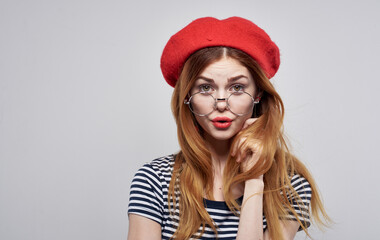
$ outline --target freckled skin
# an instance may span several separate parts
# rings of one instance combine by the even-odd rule
[[[245,86],[244,91],[254,96],[258,93],[252,76],[246,67],[240,64],[240,62],[234,59],[225,57],[220,60],[213,63],[204,69],[200,76],[213,80],[213,83],[210,84],[215,97],[220,98],[227,98],[231,93],[231,87],[233,83],[227,80],[240,75],[245,76],[235,82],[237,83],[243,83]],[[197,121],[205,132],[205,137],[209,142],[218,141],[229,140],[237,134],[242,128],[245,121],[251,117],[253,109],[250,112],[243,116],[238,116],[234,114],[226,108],[226,103],[222,101],[217,103],[217,109],[207,116],[199,116],[195,115]],[[233,120],[231,126],[225,129],[218,129],[212,124],[212,120],[216,117],[227,117]],[[189,93],[193,94],[199,91],[198,85],[207,82],[198,79]]]

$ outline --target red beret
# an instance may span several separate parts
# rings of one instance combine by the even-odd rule
[[[261,67],[265,72],[268,78],[273,77],[278,70],[280,62],[279,49],[266,33],[266,32],[250,21],[239,17],[233,17],[222,20],[210,17],[196,19],[170,38],[163,51],[161,58],[161,69],[164,77],[168,84],[174,87],[184,64],[188,57],[197,50],[207,47],[219,46],[223,46],[235,48],[241,50],[251,56]]]

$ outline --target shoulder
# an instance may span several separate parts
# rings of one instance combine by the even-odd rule
[[[311,186],[307,179],[301,175],[297,174],[293,174],[295,175],[290,176],[290,182],[293,189],[287,192],[286,196],[287,195],[291,210],[289,211],[289,215],[284,218],[291,220],[300,221],[305,228],[309,227],[311,223],[310,218],[310,203],[312,195],[312,191]],[[300,226],[299,230],[302,230],[302,227]]]
[[[175,158],[175,154],[170,154],[172,155],[169,155],[158,158],[155,159],[150,162],[145,163],[136,173],[133,179],[133,182],[146,181],[157,187],[159,187],[164,183],[168,181],[170,182],[172,172]]]
[[[129,198],[128,213],[136,214],[153,220],[160,224],[162,224],[164,217],[164,207],[166,200],[168,186],[170,182],[172,169],[175,157],[173,154],[155,159],[149,163],[145,163],[136,173],[132,181]]]
[[[289,178],[292,178],[290,179],[291,185],[293,188],[295,190],[302,201],[303,203],[309,205],[311,199],[312,193],[311,185],[310,184],[307,180],[307,179],[302,176],[298,174],[295,174]]]
[[[146,165],[149,166],[157,171],[165,172],[166,171],[170,171],[173,167],[175,159],[175,155],[174,154],[170,154],[172,155],[169,155],[154,159],[154,160],[149,163],[146,163],[144,166]]]
[[[160,176],[171,175],[175,159],[175,154],[170,154],[172,155],[169,155],[158,158],[155,159],[150,162],[145,163],[137,172],[136,175],[140,174],[145,175],[152,176]]]

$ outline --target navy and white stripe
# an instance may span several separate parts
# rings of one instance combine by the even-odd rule
[[[174,233],[178,225],[178,220],[179,212],[176,208],[174,216],[170,215],[168,207],[168,194],[169,184],[171,179],[174,161],[174,155],[169,155],[164,157],[156,159],[140,168],[133,179],[130,191],[130,197],[128,211],[129,215],[131,213],[146,217],[160,224],[162,228],[162,239],[170,239]],[[225,202],[213,201],[205,199],[205,207],[210,216],[216,223],[218,231],[218,239],[224,240],[236,238],[238,228],[239,218],[232,213],[228,208]],[[308,207],[309,207],[311,196],[311,189],[309,184],[306,179],[299,175],[294,175],[291,180],[291,183],[301,198],[302,202],[300,202],[290,196],[289,199],[298,215],[299,219],[309,226],[310,224]],[[215,239],[215,234],[210,227],[207,227],[201,239]],[[297,219],[291,213],[284,219]],[[265,217],[263,215],[263,228],[266,229],[267,225]],[[241,203],[242,197],[239,199]]]

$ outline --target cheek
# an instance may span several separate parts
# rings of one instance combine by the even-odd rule
[[[248,119],[252,118],[253,112],[253,108],[249,113],[243,116],[239,117],[235,120],[236,122],[236,128],[237,126],[240,130],[242,128],[244,124]]]
[[[197,122],[199,126],[200,125],[203,129],[206,125],[206,121],[205,117],[195,116],[196,122],[196,124]]]
[[[234,121],[236,121],[236,128],[237,126],[240,130],[242,128],[245,122],[245,121],[249,119],[251,115],[247,114],[247,116],[241,117],[240,117]]]

